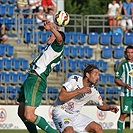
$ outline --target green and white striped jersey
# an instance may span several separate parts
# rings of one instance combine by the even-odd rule
[[[117,70],[115,74],[115,77],[121,79],[124,83],[132,85],[131,86],[132,89],[133,87],[133,63],[129,62],[127,61],[129,60],[122,60],[119,64]],[[131,90],[126,89],[128,88],[122,87],[121,88],[121,96],[125,96],[130,97],[128,96],[133,96],[133,89]]]
[[[64,42],[63,41],[62,45],[59,45],[56,40],[52,43],[53,44],[47,45],[47,46],[44,50],[44,51],[39,54],[32,62],[30,65],[30,67],[29,72],[33,70],[35,70],[41,78],[45,80],[46,78],[54,67],[58,64],[60,63],[63,53]]]

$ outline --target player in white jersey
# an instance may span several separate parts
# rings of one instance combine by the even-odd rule
[[[36,115],[35,116],[35,111],[38,106],[40,105],[42,98],[42,96],[44,92],[47,87],[47,78],[49,74],[53,68],[55,66],[59,63],[63,54],[63,49],[65,40],[65,36],[63,32],[59,31],[56,30],[51,22],[44,21],[44,27],[46,30],[50,30],[52,33],[48,40],[48,46],[34,59],[30,65],[29,74],[27,78],[22,85],[20,89],[21,90],[19,94],[18,102],[20,103],[19,105],[18,114],[26,126],[30,133],[37,133],[36,125],[46,132],[47,133],[57,133],[57,131],[50,126],[43,117]]]
[[[129,113],[130,115],[130,111],[133,110],[133,47],[132,45],[130,46],[131,45],[127,46],[126,50],[125,51],[126,59],[121,61],[118,66],[115,77],[115,83],[121,86],[120,102],[121,112],[120,117],[117,124],[117,133],[122,133],[123,131],[123,124],[125,120],[125,119],[128,115]]]
[[[103,130],[100,124],[97,123],[92,119],[80,113],[81,108],[88,102],[91,101],[95,102],[96,106],[97,104],[98,109],[106,111],[111,111],[116,113],[118,112],[118,108],[115,106],[109,106],[108,104],[104,103],[100,95],[95,86],[95,85],[99,78],[99,71],[97,67],[89,64],[85,69],[84,72],[84,76],[74,75],[70,76],[66,82],[64,83],[62,88],[59,94],[58,98],[55,103],[52,110],[52,118],[54,122],[56,127],[60,132],[61,133],[74,133],[74,131],[79,132],[77,133],[85,132],[83,133],[88,132],[103,133]]]

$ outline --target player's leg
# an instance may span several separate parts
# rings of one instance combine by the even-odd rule
[[[31,74],[30,73],[29,78],[25,83],[24,91],[25,101],[25,106],[24,115],[27,120],[33,123],[48,133],[57,133],[57,131],[50,126],[43,117],[36,115],[35,114],[35,109],[40,105],[42,98],[43,93],[46,87],[46,82],[39,77],[33,74]]]
[[[35,124],[30,122],[25,119],[24,114],[24,109],[25,105],[22,101],[19,105],[18,111],[18,115],[21,119],[27,128],[30,133],[38,133],[37,130],[36,125]]]

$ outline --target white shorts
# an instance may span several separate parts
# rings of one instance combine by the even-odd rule
[[[126,21],[126,19],[122,19],[121,21],[121,25],[122,29],[127,28],[128,29],[132,29],[133,23],[132,25],[132,20],[131,19],[127,19]]]
[[[70,114],[65,111],[61,109],[55,110],[57,109],[53,109],[52,114],[52,118],[57,129],[58,130],[62,133],[64,129],[68,126],[71,126],[75,129],[73,130],[79,133],[89,133],[85,131],[86,126],[92,122],[94,121],[94,120],[82,114],[74,115],[75,114]]]

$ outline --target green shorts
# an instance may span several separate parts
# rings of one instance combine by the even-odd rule
[[[132,109],[133,111],[133,97],[130,97],[120,96],[120,103],[121,113],[124,114],[129,114]]]
[[[23,84],[20,89],[19,96],[18,100],[16,101],[20,102],[24,102],[26,106],[33,106],[38,107],[40,104],[42,99],[43,93],[44,93],[47,86],[47,81],[42,80],[41,78],[33,74],[29,74],[27,78]]]

